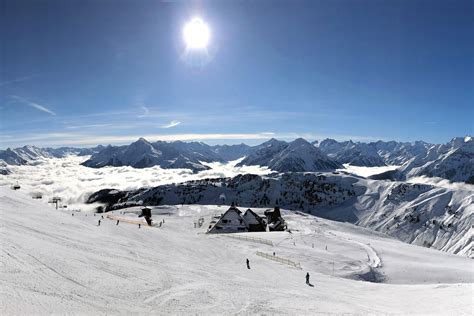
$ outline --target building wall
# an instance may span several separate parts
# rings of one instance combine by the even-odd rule
[[[208,233],[227,233],[240,232],[244,232],[248,231],[245,222],[243,218],[238,211],[232,209],[227,211],[211,229]]]

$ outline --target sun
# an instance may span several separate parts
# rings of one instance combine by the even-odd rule
[[[202,19],[198,18],[194,18],[184,26],[183,32],[184,40],[188,49],[193,49],[197,50],[206,48],[209,42],[210,36],[210,30],[208,26]]]

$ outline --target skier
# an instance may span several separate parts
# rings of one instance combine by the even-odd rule
[[[249,259],[247,258],[246,260],[247,268],[250,269]]]
[[[138,224],[138,228],[141,228],[141,224]]]
[[[98,221],[98,226],[100,226],[101,222],[100,218]]]
[[[273,256],[275,256],[275,252],[273,252]]]
[[[309,285],[310,284],[310,280],[309,282],[310,277],[309,272],[307,272],[306,277],[306,284]]]
[[[119,220],[117,220],[116,225],[116,227],[119,223]]]

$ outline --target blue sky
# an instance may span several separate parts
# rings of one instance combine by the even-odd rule
[[[154,140],[200,140],[210,143],[256,143],[272,137],[290,139],[301,136],[311,140],[329,137],[362,141],[387,140],[445,142],[456,136],[473,135],[474,98],[474,5],[472,1],[413,1],[409,0],[365,1],[201,1],[197,2],[171,1],[21,1],[2,0],[0,79],[0,147],[28,144],[55,146],[65,145],[86,146],[102,143],[129,143],[141,136]],[[182,33],[184,25],[194,16],[202,17],[212,30],[207,52],[187,54]]]

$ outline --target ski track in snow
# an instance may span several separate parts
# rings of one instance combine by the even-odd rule
[[[346,237],[343,237],[339,235],[332,232],[329,232],[328,234],[345,240],[349,242],[359,246],[363,248],[366,252],[367,253],[369,266],[372,268],[378,268],[382,267],[382,263],[380,258],[374,248],[369,245],[371,244],[367,244],[360,242],[354,240]]]

